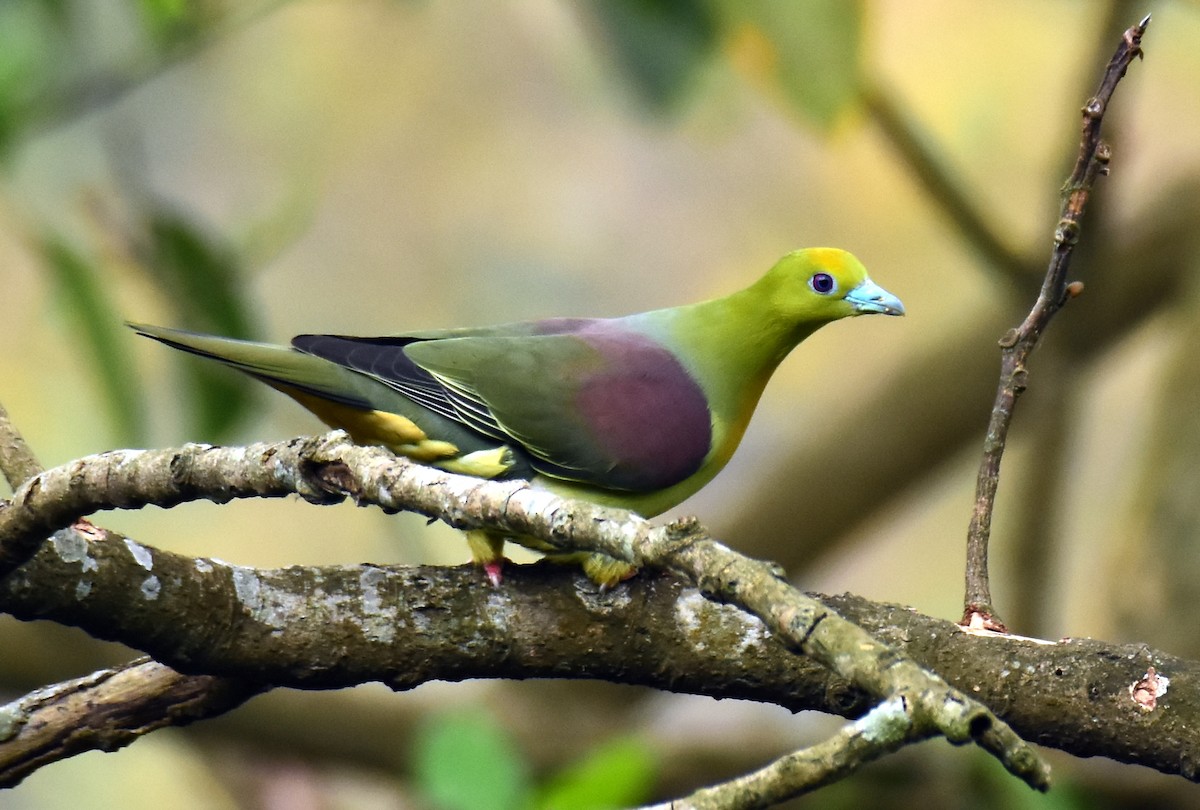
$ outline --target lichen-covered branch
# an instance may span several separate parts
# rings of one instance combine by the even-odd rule
[[[793,655],[755,619],[740,610],[712,603],[677,577],[644,575],[605,595],[571,569],[548,564],[510,567],[502,589],[492,590],[471,567],[325,567],[267,571],[238,568],[150,550],[163,585],[151,599],[146,590],[145,547],[101,536],[80,547],[49,542],[34,560],[0,585],[0,607],[21,619],[48,618],[147,649],[175,668],[221,675],[182,675],[167,694],[187,693],[187,711],[174,714],[168,701],[152,696],[153,707],[101,700],[111,732],[72,741],[105,749],[130,740],[122,730],[147,727],[155,710],[176,723],[228,709],[225,695],[268,685],[335,689],[377,680],[405,689],[429,680],[554,677],[593,678],[718,697],[736,697],[857,717],[872,708],[867,695],[806,657]],[[953,623],[844,595],[821,599],[827,606],[983,703],[1003,708],[1003,718],[1020,733],[1079,756],[1104,756],[1198,779],[1186,764],[1200,761],[1200,743],[1191,730],[1200,725],[1200,666],[1139,645],[1114,646],[1088,640],[1049,642],[965,632]],[[19,753],[32,747],[66,756],[79,751],[56,748],[61,729],[30,726],[20,726],[21,748],[0,741],[0,786],[19,776]],[[1171,683],[1151,711],[1135,700],[1131,688],[1152,668]],[[187,613],[199,593],[202,599],[171,635],[154,631]],[[209,679],[214,701],[208,704],[194,690]],[[228,604],[216,619],[205,614],[220,600]],[[42,717],[54,716],[51,702],[41,700]],[[80,582],[89,582],[89,598],[77,598]],[[221,600],[203,594],[225,591]]]
[[[983,707],[780,580],[772,567],[741,557],[709,537],[692,521],[660,528],[625,512],[560,498],[522,482],[490,482],[447,473],[406,462],[381,449],[355,446],[339,433],[328,437],[236,448],[193,446],[167,451],[117,451],[83,459],[42,474],[19,488],[9,506],[0,508],[0,539],[19,548],[37,547],[36,538],[66,529],[79,518],[103,509],[172,505],[199,497],[222,501],[235,497],[276,497],[295,492],[311,500],[327,502],[347,496],[388,509],[406,509],[437,517],[459,527],[489,526],[539,538],[560,548],[599,551],[643,566],[674,569],[694,581],[708,597],[739,605],[760,618],[783,645],[807,655],[879,699],[902,697],[911,723],[923,733],[941,733],[953,742],[976,741],[1032,785],[1047,786],[1046,767],[1015,734]],[[257,607],[261,643],[270,643],[272,617],[282,608],[278,590],[264,589],[261,580],[233,581],[241,600]],[[147,570],[140,586],[148,596],[158,594],[170,579],[159,575],[154,550],[130,546],[130,553]],[[234,627],[246,614],[220,612],[231,605],[207,592],[194,595],[209,617],[226,616]],[[181,654],[184,663],[222,644],[214,629],[228,624],[209,621],[210,633]],[[152,651],[159,638],[179,632],[175,618],[149,629],[146,649]],[[57,535],[54,542],[70,554],[87,554],[77,549],[78,531]],[[302,644],[314,656],[321,651]],[[388,633],[381,620],[377,632]]]
[[[187,676],[157,662],[145,659],[117,668],[102,670],[89,676],[39,689],[0,709],[0,788],[11,787],[43,766],[88,751],[114,751],[158,728],[181,725],[227,711],[267,688],[265,684],[253,685],[231,679],[208,676]]]
[[[155,661],[139,660],[118,668],[103,670],[87,677],[48,686],[0,708],[0,787],[12,786],[45,765],[91,750],[113,751],[158,728],[183,724],[224,713],[263,690],[267,685],[205,675],[185,675]],[[0,473],[14,489],[45,470],[1,404],[0,404]],[[87,524],[74,536],[82,543],[113,544],[118,536]],[[0,590],[6,578],[0,573]]]
[[[915,728],[906,721],[907,714],[901,698],[884,701],[859,720],[845,725],[836,734],[817,744],[780,758],[763,768],[720,784],[703,788],[690,795],[666,804],[655,805],[649,810],[729,810],[733,808],[765,808],[832,783],[848,775],[863,765],[920,739],[914,736]]]
[[[1096,178],[1108,171],[1109,147],[1100,140],[1100,127],[1115,89],[1133,60],[1141,55],[1140,41],[1149,23],[1149,16],[1126,31],[1107,67],[1097,93],[1085,103],[1079,149],[1074,168],[1063,189],[1060,217],[1056,226],[1051,257],[1039,296],[1025,320],[1001,339],[1002,369],[984,444],[984,449],[977,479],[975,502],[968,530],[963,623],[1004,630],[991,599],[988,569],[988,543],[1001,463],[1016,404],[1027,384],[1027,361],[1056,312],[1082,290],[1082,283],[1067,284],[1066,279],[1075,244],[1079,240],[1080,223]]]
[[[736,610],[716,607],[693,590],[684,594],[679,578],[649,575],[604,594],[560,565],[511,566],[502,589],[491,589],[473,567],[299,566],[263,571],[159,551],[127,540],[64,538],[60,534],[29,564],[0,583],[0,607],[20,619],[47,619],[79,627],[95,637],[125,642],[178,669],[239,678],[297,688],[339,688],[376,680],[404,690],[432,679],[453,680],[472,677],[546,677],[556,674],[662,686],[671,681],[687,692],[731,697],[720,684],[742,679],[736,696],[778,702],[798,710],[820,705],[830,684],[823,680],[815,693],[800,685],[790,697],[772,692],[782,682],[810,683],[820,666],[808,659],[783,652],[758,620]],[[865,710],[864,697],[844,683],[839,693],[843,711]],[[652,673],[670,657],[668,681]]]

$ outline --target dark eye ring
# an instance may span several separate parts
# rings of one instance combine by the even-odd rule
[[[835,281],[832,276],[826,273],[817,273],[812,276],[809,281],[809,285],[812,290],[818,294],[827,295],[835,291],[837,286]]]

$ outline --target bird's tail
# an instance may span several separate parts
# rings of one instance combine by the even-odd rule
[[[354,393],[344,378],[350,372],[333,363],[287,346],[229,338],[131,322],[126,324],[139,334],[186,352],[217,361],[252,376],[289,394],[304,393],[355,407],[370,407],[368,402]]]

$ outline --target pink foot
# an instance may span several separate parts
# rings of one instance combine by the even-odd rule
[[[499,587],[503,581],[502,573],[504,558],[484,563],[483,568],[485,575],[493,587]]]

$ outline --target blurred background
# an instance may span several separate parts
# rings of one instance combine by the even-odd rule
[[[835,324],[810,339],[778,371],[732,464],[685,506],[736,549],[781,561],[800,587],[904,603],[950,620],[961,615],[963,550],[981,444],[999,367],[996,340],[1030,308],[1048,257],[1061,188],[1077,149],[1080,110],[1125,28],[1153,11],[1145,62],[1134,65],[1104,123],[1115,158],[1088,211],[1072,270],[1087,288],[1057,319],[1032,363],[1003,470],[992,548],[994,598],[1014,631],[1047,637],[1092,636],[1197,657],[1200,500],[1200,284],[1200,2],[736,1],[526,0],[518,3],[276,0],[0,0],[0,399],[47,466],[111,448],[280,439],[321,429],[291,401],[132,335],[124,319],[283,342],[298,332],[373,334],[564,315],[605,316],[702,300],[746,285],[792,248],[825,244],[850,249],[908,308],[908,317]],[[221,719],[152,735],[115,755],[89,754],[46,769],[0,799],[5,808],[103,807],[498,808],[615,806],[669,796],[758,764],[829,731],[828,718],[592,683],[432,684],[402,695],[375,686],[326,694],[274,692]],[[104,515],[104,524],[153,546],[250,565],[464,562],[467,549],[456,531],[349,506],[317,508],[292,500]],[[1103,807],[1193,805],[1198,787],[1142,769],[1054,756],[1057,790],[1035,797],[977,752],[934,743],[886,761],[794,807]],[[0,617],[0,701],[132,655],[73,631]]]

